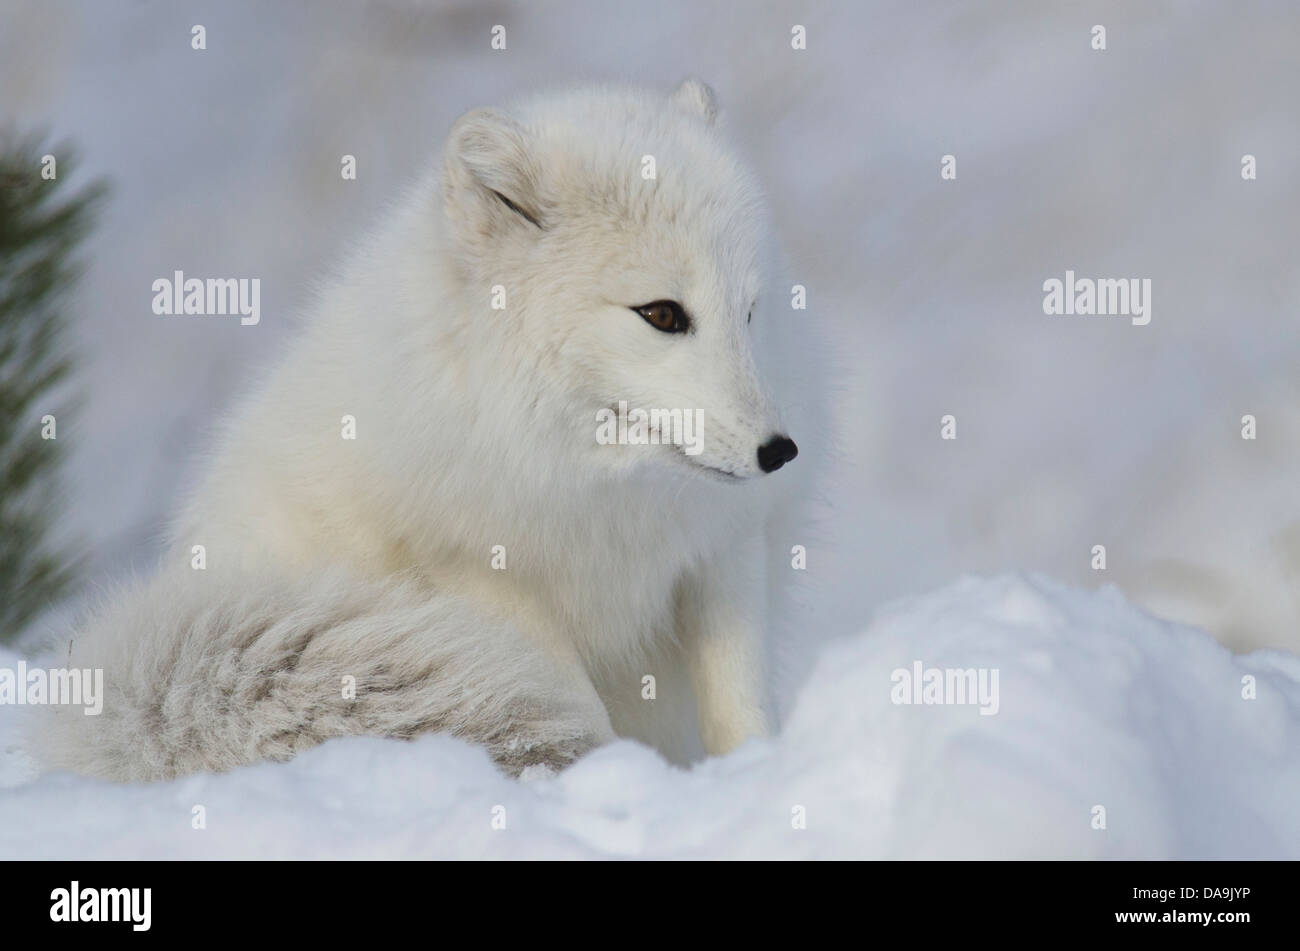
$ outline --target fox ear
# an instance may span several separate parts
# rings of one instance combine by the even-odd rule
[[[452,127],[444,155],[443,195],[447,213],[457,228],[480,237],[488,237],[514,225],[542,229],[543,223],[538,195],[538,172],[530,153],[528,137],[524,129],[510,117],[491,109],[476,109],[462,116]]]
[[[697,78],[691,77],[683,81],[672,94],[671,99],[679,107],[704,119],[707,123],[712,124],[718,115],[718,107],[714,91],[705,83]]]

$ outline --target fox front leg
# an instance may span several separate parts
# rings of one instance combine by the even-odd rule
[[[766,706],[764,635],[766,566],[758,540],[723,551],[683,582],[679,590],[677,625],[697,703],[700,738],[707,754],[724,754],[751,737],[769,735],[770,727]]]

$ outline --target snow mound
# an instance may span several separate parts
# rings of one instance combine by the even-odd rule
[[[1142,614],[1112,588],[1089,594],[1040,577],[963,579],[938,592],[890,605],[863,634],[825,648],[779,736],[684,770],[669,766],[650,750],[626,740],[595,752],[562,773],[513,782],[498,773],[483,752],[449,737],[429,736],[410,743],[368,737],[332,741],[294,760],[152,785],[115,786],[60,773],[35,778],[19,743],[21,708],[0,707],[0,828],[0,858],[629,857],[1139,858],[1300,857],[1300,657],[1271,650],[1235,657],[1204,633]],[[985,686],[997,685],[996,706],[894,702],[914,688],[895,683],[919,661],[922,669],[985,670]],[[0,666],[14,666],[18,656],[0,652]],[[192,828],[200,805],[206,828]]]

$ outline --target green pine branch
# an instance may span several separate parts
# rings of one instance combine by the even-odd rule
[[[73,591],[80,557],[53,542],[53,528],[62,512],[59,473],[65,445],[58,439],[42,439],[42,416],[54,415],[59,436],[66,431],[66,413],[74,407],[68,386],[75,362],[66,337],[71,323],[66,307],[67,295],[84,270],[77,253],[106,190],[98,182],[70,194],[64,183],[74,168],[76,158],[66,146],[46,147],[39,136],[20,137],[0,135],[0,642],[12,641],[34,618]],[[43,155],[56,156],[56,178],[42,177]]]

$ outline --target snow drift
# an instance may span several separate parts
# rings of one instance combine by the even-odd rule
[[[373,738],[334,740],[286,764],[266,764],[162,784],[115,786],[60,773],[37,777],[21,745],[23,709],[0,709],[0,858],[420,858],[424,857],[1223,858],[1300,857],[1300,657],[1271,650],[1235,657],[1204,633],[1142,614],[1112,588],[1089,594],[1040,577],[1005,576],[989,580],[967,578],[929,595],[892,604],[861,635],[826,646],[779,736],[680,771],[646,748],[625,741],[596,751],[563,773],[513,782],[497,772],[483,752],[449,737],[428,736],[411,743]],[[897,670],[911,672],[919,661],[924,669],[996,670],[997,706],[898,703]],[[0,666],[15,666],[18,655],[0,652]]]

